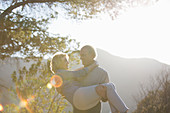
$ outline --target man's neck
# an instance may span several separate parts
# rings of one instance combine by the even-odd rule
[[[86,67],[87,67],[95,62],[95,60],[94,60],[90,62],[86,65],[83,66]]]

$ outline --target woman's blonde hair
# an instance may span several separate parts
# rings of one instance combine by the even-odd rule
[[[54,54],[51,60],[50,64],[50,68],[54,75],[56,73],[57,69],[62,69],[62,58],[66,57],[67,59],[68,57],[69,56],[65,53],[60,53],[62,52]]]

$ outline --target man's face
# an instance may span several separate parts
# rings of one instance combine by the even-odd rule
[[[80,50],[80,58],[82,61],[82,63],[85,67],[89,65],[93,62],[93,58],[91,54],[89,54],[89,51],[85,48],[84,48]]]

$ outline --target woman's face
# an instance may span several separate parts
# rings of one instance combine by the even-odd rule
[[[63,57],[61,62],[62,64],[63,69],[68,69],[68,66],[69,62],[67,57],[65,57],[67,56]]]

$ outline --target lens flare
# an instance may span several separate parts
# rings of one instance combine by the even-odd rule
[[[20,107],[22,108],[27,106],[28,102],[25,100],[21,100],[19,104]]]
[[[29,97],[28,99],[24,99],[23,96],[22,96],[20,91],[18,87],[16,87],[17,96],[18,96],[20,100],[21,100],[19,104],[19,108],[23,108],[23,107],[27,109],[29,113],[34,113],[34,112],[29,105],[29,104],[33,99],[34,101],[35,96],[34,95]]]
[[[50,82],[52,86],[57,87],[57,88],[61,86],[63,83],[63,82],[62,78],[58,75],[53,75],[51,78]]]
[[[3,111],[3,107],[0,103],[0,112]]]
[[[27,102],[32,102],[30,101],[34,100],[35,96],[33,95],[34,96],[30,96],[27,100]]]
[[[52,84],[50,83],[48,83],[47,86],[48,89],[51,89],[52,88]]]

